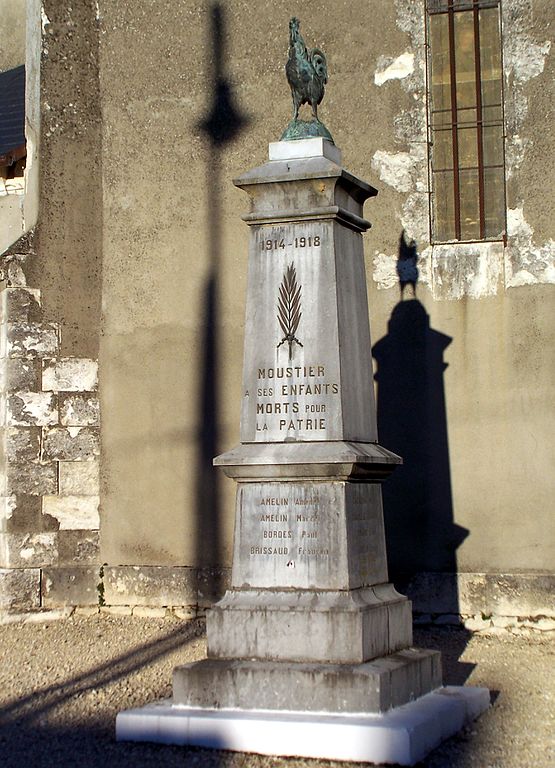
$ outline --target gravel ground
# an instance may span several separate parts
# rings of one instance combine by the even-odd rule
[[[303,759],[286,759],[199,749],[142,744],[114,743],[114,727],[116,712],[171,695],[171,672],[174,665],[204,657],[205,648],[203,622],[160,619],[122,618],[104,614],[88,617],[76,617],[48,624],[0,625],[0,768],[66,768],[73,765],[85,768],[194,768],[268,768],[278,766],[289,768],[336,768],[353,764]],[[464,630],[448,628],[416,630],[415,645],[440,649],[443,653],[445,682],[452,684],[470,683],[490,688],[494,706],[473,725],[432,752],[419,768],[553,768],[555,764],[555,641],[554,637],[473,636]]]

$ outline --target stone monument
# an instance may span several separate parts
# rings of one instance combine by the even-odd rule
[[[250,198],[250,211],[244,217],[250,233],[240,445],[213,461],[238,483],[231,589],[207,614],[208,659],[174,669],[173,700],[118,715],[117,738],[124,740],[145,740],[265,753],[411,765],[490,704],[485,689],[442,688],[440,652],[413,649],[411,605],[388,581],[380,485],[402,460],[378,444],[362,235],[371,225],[363,216],[363,203],[378,192],[343,168],[340,152],[316,113],[327,77],[325,56],[318,48],[307,52],[295,18],[290,23],[290,53],[287,70],[295,112],[282,140],[269,145],[269,161],[234,181]],[[297,120],[301,103],[312,105],[313,121]]]

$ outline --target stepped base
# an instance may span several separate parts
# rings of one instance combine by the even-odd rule
[[[396,591],[390,583],[364,589],[321,592],[306,590],[286,591],[270,590],[228,590],[222,600],[210,609],[207,618],[208,658],[242,659],[337,664],[358,664],[408,648],[412,643],[412,619],[410,602]]]
[[[380,715],[345,714],[340,715],[258,711],[196,709],[175,705],[168,701],[151,704],[140,709],[124,711],[117,716],[115,738],[119,741],[131,741],[193,746],[269,755],[305,757],[373,763],[393,763],[410,766],[423,759],[429,752],[489,708],[489,692],[483,688],[461,687],[441,688],[410,703]]]
[[[394,654],[357,665],[207,659],[175,668],[173,675],[173,704],[197,708],[281,710],[309,712],[346,713],[380,713],[418,698],[442,686],[440,652],[410,648]]]

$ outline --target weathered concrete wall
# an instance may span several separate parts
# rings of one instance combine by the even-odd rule
[[[27,0],[25,10],[26,112],[27,163],[25,196],[19,211],[21,238],[11,237],[2,244],[9,247],[3,258],[5,288],[3,292],[0,331],[0,466],[2,481],[0,497],[0,607],[21,611],[70,604],[98,603],[99,504],[97,362],[100,318],[101,164],[96,25],[93,2],[76,4]]]
[[[283,70],[287,52],[288,18],[298,10],[294,3],[248,5],[222,2],[221,73],[230,87],[237,118],[237,133],[232,141],[216,132],[212,142],[200,125],[225,105],[217,102],[216,55],[212,11],[216,4],[158,2],[153,16],[149,4],[100,1],[104,193],[103,330],[101,356],[104,419],[103,442],[106,494],[102,505],[103,559],[116,563],[229,563],[235,487],[211,470],[211,456],[238,441],[246,262],[247,230],[240,217],[247,207],[247,198],[232,187],[231,179],[267,158],[267,143],[278,138],[290,117],[290,100]],[[357,133],[370,131],[372,119],[370,91],[374,54],[367,40],[374,14],[365,2],[356,2],[347,15],[331,4],[308,3],[303,13],[304,35],[333,53],[330,89],[323,113],[345,155],[359,171],[370,170],[366,151],[357,154]],[[216,307],[210,298],[212,268],[218,269]],[[359,14],[363,24],[352,27],[352,14]],[[344,113],[351,110],[356,119],[345,121]],[[156,520],[156,537],[150,534],[153,516]]]
[[[101,410],[101,554],[106,599],[119,604],[177,602],[181,592],[189,602],[214,589],[219,577],[209,567],[230,565],[235,487],[211,468],[212,456],[238,442],[246,266],[247,228],[240,219],[248,201],[230,180],[266,159],[268,142],[277,139],[291,115],[283,69],[287,53],[287,22],[299,9],[294,2],[265,3],[92,0],[77,4],[46,0],[42,8],[40,217],[27,263],[28,284],[42,291],[44,321],[61,324],[61,357],[99,358]],[[343,152],[346,167],[381,190],[366,210],[375,227],[365,237],[372,334],[375,345],[381,442],[405,454],[406,464],[385,494],[392,571],[400,577],[449,572],[544,575],[552,572],[554,532],[549,511],[552,497],[553,337],[550,302],[555,291],[550,216],[554,196],[546,182],[553,165],[553,130],[545,116],[553,99],[553,60],[546,31],[554,13],[548,0],[505,0],[508,244],[430,246],[423,5],[405,0],[338,4],[308,0],[302,8],[302,31],[308,43],[321,45],[329,57],[330,82],[320,113]],[[420,277],[416,300],[400,303],[396,264],[401,229],[418,242]],[[469,577],[463,588],[465,613],[492,601]]]
[[[237,441],[247,231],[239,218],[247,202],[231,185],[231,178],[265,159],[267,142],[276,138],[288,119],[289,101],[282,69],[286,54],[288,17],[297,10],[291,3],[243,5],[224,3],[222,75],[229,80],[236,109],[251,122],[240,127],[234,140],[211,147],[200,126],[213,107],[215,46],[211,34],[211,5],[157,3],[154,16],[150,5],[100,1],[104,203],[103,278],[104,315],[101,360],[104,418],[103,558],[110,563],[159,564],[229,562],[233,486],[209,473],[207,446],[216,451]],[[418,297],[429,316],[431,329],[452,339],[444,355],[444,481],[449,483],[448,509],[426,521],[426,500],[421,507],[419,523],[426,532],[412,550],[410,565],[424,570],[543,571],[553,563],[549,481],[552,383],[550,306],[549,227],[545,186],[539,191],[541,159],[552,139],[543,118],[553,84],[551,59],[541,19],[553,14],[547,3],[505,2],[507,37],[508,155],[521,153],[509,162],[509,248],[501,244],[436,248],[429,246],[424,40],[424,19],[420,5],[401,0],[395,3],[351,3],[348,14],[334,3],[308,3],[303,13],[303,34],[329,51],[330,81],[321,114],[342,148],[348,167],[380,188],[380,196],[367,207],[375,228],[366,238],[374,342],[387,335],[387,322],[399,298],[395,268],[399,236],[403,227],[416,239],[421,256]],[[212,265],[217,265],[217,308],[212,316],[207,296]],[[453,533],[448,541],[441,531],[446,516]],[[216,504],[213,483],[222,483]]]
[[[100,2],[103,127],[104,214],[103,331],[101,350],[103,408],[107,410],[103,435],[105,495],[102,510],[102,557],[111,564],[181,565],[216,564],[229,557],[231,506],[216,497],[217,478],[210,468],[210,452],[216,452],[216,432],[228,429],[231,437],[238,406],[231,397],[221,405],[223,394],[237,390],[240,370],[240,330],[243,286],[242,249],[230,245],[244,240],[235,199],[231,202],[229,178],[240,168],[243,157],[230,164],[230,152],[216,148],[211,168],[208,147],[198,124],[207,114],[213,94],[210,72],[213,49],[208,8],[162,1],[152,15],[149,3]],[[211,298],[211,266],[219,263]]]
[[[35,256],[29,260],[27,273],[28,283],[41,288],[45,319],[60,322],[62,329],[62,354],[96,358],[98,354],[101,272],[101,237],[102,227],[100,106],[98,64],[98,32],[94,0],[77,3],[46,0],[36,9],[40,14],[42,35],[32,43],[41,47],[40,203],[39,224],[35,234]]]
[[[0,71],[6,71],[25,63],[25,0],[3,0],[0,16]]]
[[[507,186],[507,243],[431,246],[429,240],[428,176],[426,137],[424,18],[413,3],[400,0],[390,7],[392,26],[404,34],[392,42],[387,56],[378,58],[374,81],[386,108],[371,142],[372,168],[382,181],[373,240],[367,243],[372,262],[368,270],[373,337],[385,341],[377,348],[378,401],[395,410],[398,423],[408,412],[419,413],[439,440],[433,445],[412,434],[410,417],[407,431],[391,429],[395,416],[382,410],[382,423],[398,444],[389,444],[382,432],[383,444],[406,455],[406,465],[384,490],[392,571],[407,578],[423,571],[550,573],[554,561],[555,525],[549,508],[554,489],[552,435],[553,427],[553,316],[555,244],[548,212],[554,199],[545,182],[553,163],[553,134],[545,119],[555,83],[546,20],[554,17],[550,3],[507,0],[503,4]],[[403,229],[418,242],[420,281],[416,295],[428,315],[398,307],[397,239]],[[406,355],[405,377],[413,391],[380,392],[380,365],[392,364],[401,353]],[[429,376],[406,376],[411,367],[426,366],[437,353],[446,371],[428,369]],[[521,599],[525,606],[528,590],[523,581]],[[411,356],[411,346],[418,349],[420,361]]]

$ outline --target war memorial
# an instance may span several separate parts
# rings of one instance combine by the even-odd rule
[[[293,99],[293,116],[280,141],[269,144],[269,162],[242,175],[233,183],[249,195],[250,211],[243,217],[250,229],[240,445],[213,460],[237,485],[234,548],[231,587],[207,615],[207,659],[174,669],[173,699],[118,715],[117,739],[193,745],[258,753],[411,765],[489,706],[489,691],[476,687],[443,687],[440,653],[413,648],[411,603],[388,582],[381,486],[402,459],[378,444],[372,376],[371,348],[362,236],[371,224],[363,215],[363,204],[378,191],[343,168],[341,153],[317,113],[328,77],[324,52],[306,48],[296,19],[292,19],[286,72]],[[310,121],[299,120],[299,107],[306,102],[313,109]]]

